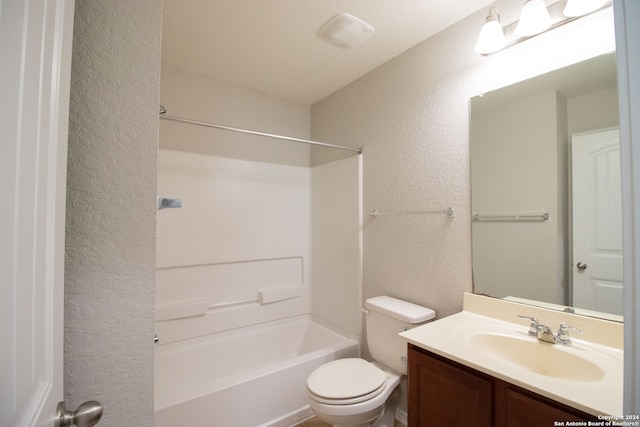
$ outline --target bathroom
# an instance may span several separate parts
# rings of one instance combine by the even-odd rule
[[[472,53],[479,24],[483,22],[486,10],[479,11],[417,46],[311,107],[311,135],[315,140],[330,141],[363,148],[362,188],[363,254],[362,298],[378,295],[389,294],[431,307],[441,318],[457,312],[461,309],[463,291],[471,291],[471,240],[468,156],[469,98],[479,94],[609,50],[610,46],[592,40],[585,44],[596,52],[580,52],[560,29],[491,57],[484,58]],[[366,214],[369,210],[391,211],[439,209],[450,205],[456,208],[456,217],[436,216],[386,221],[390,218],[370,219]],[[71,359],[81,362],[86,356],[82,337],[74,337],[68,350]],[[98,394],[93,385],[80,384],[68,391],[72,400]],[[515,19],[516,7],[505,1],[496,3],[507,23]],[[550,62],[523,59],[543,48],[552,49],[546,55]],[[115,392],[106,399],[112,406],[123,399]],[[141,386],[137,394],[148,398],[150,391]],[[118,425],[117,418],[105,417],[105,424]],[[457,46],[455,54],[442,46]],[[149,368],[149,361],[139,360],[140,365]],[[149,417],[149,407],[144,407],[143,416]],[[108,340],[97,344],[96,353]],[[110,379],[102,378],[98,382],[109,383]],[[137,425],[148,425],[148,421],[142,421]]]
[[[451,312],[440,288],[471,280],[453,265],[444,270],[435,267],[459,262],[461,254],[453,244],[469,225],[460,216],[367,216],[374,209],[380,212],[436,210],[452,206],[463,213],[470,209],[454,190],[471,178],[447,166],[466,162],[467,152],[450,144],[444,162],[441,153],[429,153],[429,146],[419,134],[405,133],[395,127],[404,111],[390,108],[382,121],[376,104],[368,100],[370,87],[376,87],[377,96],[405,105],[419,105],[417,117],[432,117],[429,128],[435,140],[444,140],[446,131],[456,133],[455,126],[440,126],[435,108],[449,109],[444,102],[468,99],[456,96],[422,106],[417,104],[432,97],[403,84],[413,81],[413,73],[437,73],[441,59],[418,55],[422,45],[368,73],[355,83],[311,104],[309,116],[289,112],[307,111],[295,104],[182,69],[194,59],[184,53],[186,44],[197,46],[199,35],[180,43],[181,23],[189,16],[184,5],[165,2],[161,102],[167,110],[160,122],[159,195],[183,198],[184,208],[158,211],[156,315],[156,329],[159,339],[156,356],[156,424],[165,426],[184,416],[165,391],[179,388],[176,382],[166,378],[181,362],[165,363],[165,342],[177,353],[180,339],[194,345],[198,338],[223,331],[243,332],[242,327],[307,313],[318,322],[362,341],[359,307],[361,299],[386,293],[431,307],[443,318]],[[364,194],[364,206],[360,215],[358,161],[340,152],[345,159],[321,164],[334,151],[284,143],[277,144],[191,124],[165,120],[169,116],[272,132],[305,138],[304,129],[286,128],[288,116],[291,123],[310,127],[314,139],[363,148],[363,182],[375,182]],[[270,194],[264,176],[273,182],[281,172],[265,172],[262,152],[267,152],[269,169],[283,163],[310,164],[313,176],[332,164],[334,177],[340,164],[351,161],[355,170],[341,175],[328,191],[316,187],[312,178],[310,214],[295,203],[309,196],[296,193],[288,199]],[[282,270],[290,268],[281,258],[293,254],[303,265],[290,274],[300,276],[302,271],[312,273],[298,281],[292,278],[251,277],[252,264],[278,261]],[[241,289],[252,282],[266,289],[298,284],[302,295],[258,306],[251,299],[257,289]],[[603,21],[608,38],[592,30],[594,40],[583,43],[589,49],[571,49],[588,59],[600,48],[602,53],[613,51],[611,16]],[[309,214],[312,221],[311,258],[301,249],[287,246],[288,235],[303,236],[307,225],[294,223]],[[182,320],[166,318],[159,312],[196,301],[210,305],[205,315],[184,315]],[[333,245],[331,252],[351,251],[328,260],[315,259],[323,245],[321,241],[340,242],[337,236],[352,236],[349,246]],[[581,22],[556,30],[580,34],[580,28],[594,28],[599,23]],[[360,282],[359,228],[364,232],[364,279]],[[354,225],[324,224],[320,214],[330,209],[333,218]],[[246,274],[236,278],[230,272],[222,279],[215,269],[229,269],[236,266]],[[201,417],[225,423],[221,408]],[[229,55],[211,40],[202,40],[223,58]],[[304,286],[310,286],[310,309],[304,306]],[[398,148],[390,154],[381,148],[393,139]],[[396,180],[387,193],[380,193],[383,181]],[[491,91],[490,83],[483,79],[478,93]],[[272,215],[267,208],[280,203],[286,205]],[[350,212],[339,210],[347,206],[338,199],[354,202]],[[209,403],[228,400],[221,391]],[[198,14],[215,16],[217,8],[210,11],[198,9]],[[255,194],[250,191],[251,180],[260,182]],[[446,92],[449,82],[441,81],[437,90]],[[399,245],[393,241],[399,236],[412,236]],[[279,161],[276,151],[293,154]],[[283,415],[296,411],[295,406],[281,409]],[[207,191],[193,194],[190,190],[203,186]],[[350,194],[340,195],[350,185],[356,186]],[[357,99],[364,105],[356,110],[351,107]],[[189,267],[208,271],[188,274]],[[211,167],[200,165],[213,155]],[[426,184],[418,186],[411,182],[418,177]],[[521,79],[511,66],[510,78]],[[194,403],[189,413],[202,413]],[[315,195],[321,193],[330,199],[317,200]],[[195,152],[197,163],[190,163],[191,153]],[[258,178],[252,177],[248,170],[256,170]],[[214,177],[202,184],[200,177]],[[242,163],[233,167],[229,158]],[[406,76],[397,72],[398,62]],[[282,387],[281,395],[293,393]],[[344,139],[344,135],[353,135],[356,140]],[[411,62],[429,59],[429,64]],[[302,161],[290,159],[297,153]],[[215,351],[222,360],[223,349]],[[278,212],[288,211],[291,219]],[[440,241],[438,248],[428,243]],[[237,416],[238,426],[245,423]],[[413,271],[406,271],[408,261]],[[558,67],[552,62],[545,67]],[[449,277],[438,276],[446,271]],[[394,283],[392,288],[383,279]]]

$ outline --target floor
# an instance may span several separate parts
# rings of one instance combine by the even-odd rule
[[[296,427],[333,427],[329,424],[325,423],[315,417],[295,426]],[[396,419],[395,426],[396,427],[401,427],[401,426]]]
[[[325,423],[315,417],[295,426],[296,427],[333,427],[329,424]]]

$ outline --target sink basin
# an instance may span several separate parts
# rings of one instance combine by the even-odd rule
[[[516,366],[534,373],[550,377],[583,382],[597,381],[603,378],[604,372],[600,367],[572,352],[572,348],[538,341],[534,338],[528,339],[510,335],[491,333],[478,333],[467,338],[467,343],[476,351],[501,362]]]

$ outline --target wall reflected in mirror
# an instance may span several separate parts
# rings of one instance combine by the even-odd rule
[[[622,312],[622,232],[619,145],[617,130],[619,121],[615,53],[610,53],[509,86],[471,99],[470,153],[472,202],[472,244],[474,292],[524,302],[533,302],[562,309],[573,307],[577,312],[620,320]]]

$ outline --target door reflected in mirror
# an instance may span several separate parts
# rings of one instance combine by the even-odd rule
[[[622,216],[620,154],[620,139],[618,127],[573,135],[571,142],[571,194],[572,206],[571,213],[572,257],[574,266],[571,284],[572,305],[622,315],[623,311]]]
[[[622,315],[622,229],[620,187],[619,143],[615,140],[619,119],[618,110],[615,53],[610,53],[471,99],[470,142],[472,204],[472,244],[474,292],[521,301],[534,301],[560,307],[574,306],[590,316],[600,312]],[[606,140],[591,151],[586,147],[593,139]]]

